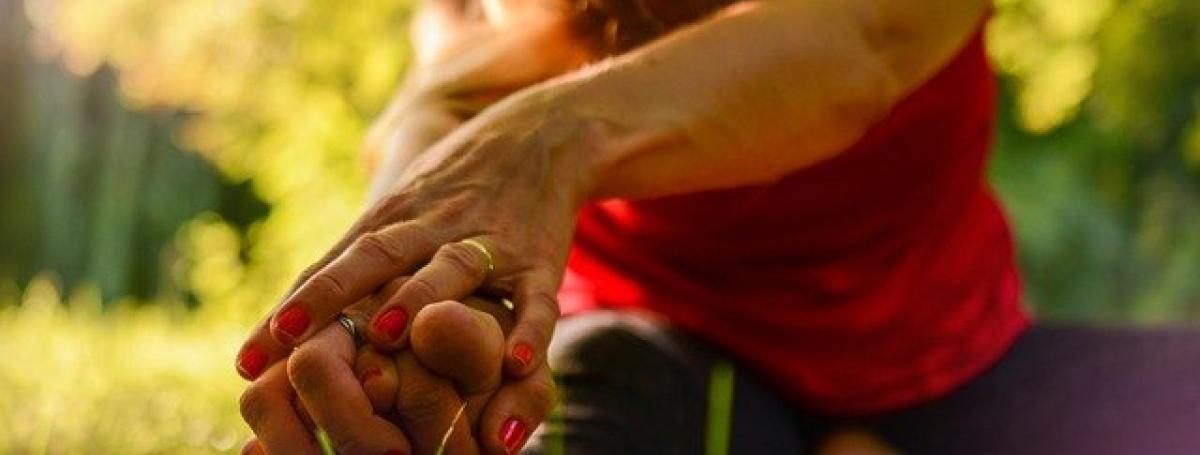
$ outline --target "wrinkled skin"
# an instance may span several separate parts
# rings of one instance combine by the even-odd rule
[[[346,331],[333,324],[299,347],[286,364],[278,364],[259,377],[242,397],[243,416],[258,435],[245,446],[244,453],[320,453],[311,430],[320,426],[340,453],[434,453],[453,422],[454,428],[446,442],[447,454],[500,454],[519,447],[529,435],[527,430],[518,441],[504,441],[500,430],[509,417],[519,419],[530,431],[548,415],[556,396],[548,367],[520,380],[501,380],[504,331],[512,326],[512,313],[494,300],[470,296],[461,303],[447,300],[424,307],[412,323],[411,349],[386,355],[366,345],[356,351]],[[355,309],[360,312],[369,311],[372,304],[369,300]],[[461,417],[454,419],[463,403],[467,404]]]

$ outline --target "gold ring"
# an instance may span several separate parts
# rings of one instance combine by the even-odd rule
[[[487,272],[491,273],[495,268],[493,255],[483,243],[474,239],[465,239],[460,242],[472,246],[485,256],[487,263]]]

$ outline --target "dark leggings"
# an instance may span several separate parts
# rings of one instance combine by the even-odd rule
[[[550,356],[564,396],[557,413],[536,433],[525,454],[688,454],[707,453],[758,454],[811,454],[833,429],[848,426],[868,429],[891,447],[907,454],[1123,454],[1154,455],[1200,454],[1200,331],[1171,329],[1123,329],[1037,325],[1025,333],[999,363],[968,384],[935,401],[876,417],[852,420],[828,417],[788,406],[759,384],[752,373],[733,365],[730,406],[714,406],[710,385],[714,366],[729,365],[718,353],[691,338],[644,318],[625,313],[599,312],[568,318],[560,324]],[[727,428],[727,438],[713,438],[713,428]],[[722,425],[711,426],[709,416]]]

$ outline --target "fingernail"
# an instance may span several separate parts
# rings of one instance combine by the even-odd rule
[[[247,380],[254,380],[259,376],[266,365],[267,357],[265,353],[256,346],[251,345],[243,350],[238,356],[237,369],[240,375]]]
[[[389,341],[395,341],[400,337],[404,330],[407,319],[407,315],[402,308],[393,308],[386,311],[375,320],[374,325],[375,329],[379,331],[385,335]]]
[[[514,347],[513,352],[513,356],[523,367],[528,365],[532,362],[533,352],[531,346],[526,343],[517,343]]]
[[[521,446],[526,434],[526,428],[524,424],[515,418],[509,418],[502,426],[500,432],[500,437],[506,449],[507,453],[511,455],[517,451]]]
[[[376,368],[372,368],[363,372],[360,378],[360,382],[365,384],[367,382],[381,375],[382,373],[380,369]]]
[[[280,313],[276,319],[276,324],[279,329],[294,339],[299,338],[308,328],[310,321],[308,314],[302,307],[297,305],[289,308]]]

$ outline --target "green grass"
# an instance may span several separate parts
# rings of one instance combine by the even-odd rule
[[[244,384],[232,368],[233,355],[245,329],[227,318],[152,305],[138,308],[126,305],[101,312],[98,300],[84,291],[63,302],[48,281],[34,281],[19,302],[0,301],[0,423],[0,453],[57,454],[94,453],[149,454],[237,453],[250,433],[238,415],[237,399]]]

